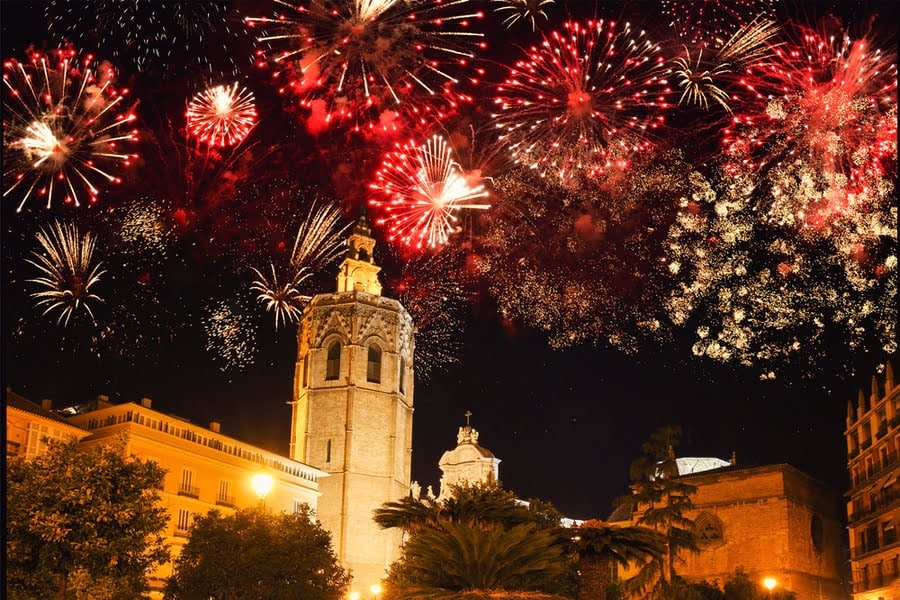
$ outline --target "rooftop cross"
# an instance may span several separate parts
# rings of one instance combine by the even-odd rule
[[[471,411],[467,410],[465,414],[463,415],[466,417],[467,421],[466,426],[469,427],[470,427],[470,418],[472,415]]]

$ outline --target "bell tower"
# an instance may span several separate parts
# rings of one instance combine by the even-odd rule
[[[348,250],[337,277],[337,292],[315,295],[305,310],[298,329],[298,352],[294,382],[290,447],[290,457],[330,473],[319,481],[318,518],[331,533],[334,550],[344,567],[350,569],[356,585],[366,587],[383,579],[390,564],[400,556],[401,533],[397,530],[381,530],[373,520],[373,511],[385,502],[397,500],[409,493],[412,443],[414,326],[411,317],[397,300],[383,297],[373,254],[375,242],[363,213],[347,241]]]

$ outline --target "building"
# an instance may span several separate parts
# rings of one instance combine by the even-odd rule
[[[153,410],[151,401],[145,398],[138,403],[111,404],[104,395],[92,402],[67,411],[71,415],[64,419],[37,406],[20,397],[7,394],[7,428],[13,432],[22,425],[13,424],[23,410],[33,419],[24,429],[29,432],[42,431],[46,420],[57,424],[60,430],[80,437],[83,445],[106,444],[125,434],[125,453],[159,463],[167,472],[160,494],[170,518],[164,537],[174,559],[186,542],[193,516],[203,515],[214,508],[226,513],[237,509],[263,505],[276,512],[294,512],[302,502],[315,509],[320,495],[318,480],[328,474],[304,464],[247,444],[221,433],[218,423],[212,422],[208,428],[193,424],[184,419]],[[150,576],[151,588],[157,598],[172,570],[172,563],[167,563]],[[263,499],[253,487],[253,477],[263,472],[271,478],[272,487]],[[24,402],[36,407],[30,410],[18,407]]]
[[[81,428],[70,423],[64,418],[52,411],[52,403],[49,399],[42,400],[40,406],[7,388],[5,396],[6,414],[6,458],[18,456],[30,459],[42,454],[46,447],[48,440],[66,440],[74,438],[79,439],[86,437],[89,433]]]
[[[796,593],[797,600],[833,600],[847,597],[842,580],[842,535],[837,496],[818,481],[787,464],[739,468],[733,463],[713,458],[678,458],[679,480],[698,489],[691,497],[694,507],[683,514],[694,522],[700,553],[682,552],[676,565],[676,573],[688,581],[717,581],[721,587],[740,566],[755,582],[773,578],[777,587]],[[618,511],[610,520],[634,522],[639,515],[630,518]]]
[[[470,426],[469,419],[472,413],[466,412],[467,423],[465,427],[460,427],[458,432],[456,448],[444,452],[439,462],[439,467],[442,473],[440,484],[440,492],[437,499],[443,501],[450,497],[451,486],[465,484],[491,483],[499,481],[499,464],[501,460],[495,457],[493,453],[478,443],[479,432]]]
[[[401,534],[399,530],[381,530],[373,520],[373,511],[387,501],[394,501],[409,494],[412,444],[414,327],[410,316],[398,301],[381,296],[380,269],[373,260],[374,240],[363,214],[348,239],[348,252],[339,269],[336,292],[314,296],[305,310],[299,326],[290,439],[291,457],[325,471],[331,476],[321,482],[318,518],[331,533],[334,549],[343,566],[350,569],[356,586],[368,586],[383,579],[390,564],[400,556]]]
[[[892,366],[888,363],[883,389],[873,376],[869,398],[860,390],[857,403],[848,402],[845,432],[851,488],[846,494],[851,558],[853,600],[900,600],[900,542],[897,531],[900,525],[900,459],[900,390],[895,386]]]

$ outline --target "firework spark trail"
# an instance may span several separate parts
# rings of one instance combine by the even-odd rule
[[[222,372],[241,371],[253,363],[257,351],[256,340],[257,327],[252,319],[248,318],[249,308],[236,297],[230,300],[221,300],[207,307],[202,322],[207,339],[206,350],[211,353]]]
[[[714,50],[722,48],[738,29],[757,18],[770,19],[774,16],[774,8],[775,0],[661,0],[663,14],[670,19],[669,26],[673,28],[678,38],[689,46]]]
[[[90,232],[81,237],[75,224],[63,224],[55,220],[51,227],[39,230],[36,236],[42,250],[33,252],[34,259],[28,259],[27,263],[37,268],[41,275],[27,282],[38,284],[43,290],[31,294],[37,308],[43,309],[42,315],[59,312],[57,323],[67,326],[72,318],[78,316],[82,310],[94,321],[91,303],[102,302],[101,298],[90,290],[106,271],[101,269],[102,263],[93,263],[95,239]]]
[[[521,21],[530,23],[533,32],[536,27],[537,21],[541,20],[545,21],[549,18],[544,9],[554,4],[556,0],[491,0],[492,5],[496,4],[499,5],[494,8],[494,12],[503,17],[501,25],[509,29],[513,27],[517,22]]]
[[[128,167],[137,156],[122,151],[120,147],[137,140],[137,131],[126,129],[137,117],[122,106],[127,90],[118,91],[112,86],[113,72],[109,67],[100,67],[99,78],[92,67],[93,56],[78,60],[74,50],[58,50],[58,66],[54,67],[45,55],[33,53],[28,64],[11,59],[4,61],[4,154],[3,158],[4,196],[19,195],[18,213],[32,196],[46,197],[47,209],[60,194],[65,202],[79,206],[85,194],[89,203],[96,202],[100,193],[96,180],[103,179],[110,183],[118,183],[122,180],[115,174],[115,167]]]
[[[489,195],[480,182],[471,182],[454,159],[452,150],[443,137],[435,134],[425,144],[417,145],[410,141],[386,155],[370,188],[379,195],[369,201],[371,205],[384,212],[386,216],[376,219],[376,224],[388,226],[388,239],[419,250],[425,246],[432,248],[445,244],[456,229],[460,210],[487,209],[489,205],[474,202]]]
[[[630,24],[599,20],[582,23],[567,21],[562,29],[545,36],[540,46],[529,48],[526,59],[516,61],[504,82],[498,86],[494,102],[499,112],[494,115],[501,137],[516,162],[563,180],[579,175],[596,176],[612,168],[626,168],[633,156],[650,148],[649,134],[664,124],[663,111],[669,107],[667,97],[671,92],[666,78],[667,68],[659,46],[647,39],[643,32],[632,31]]]
[[[298,230],[287,265],[271,259],[268,270],[251,267],[255,277],[249,289],[257,293],[256,300],[274,314],[276,331],[283,324],[293,324],[299,321],[304,306],[311,298],[310,294],[303,293],[301,285],[319,271],[327,267],[341,255],[345,248],[346,233],[352,224],[343,222],[340,207],[335,204],[314,199],[311,204],[307,215]]]
[[[120,66],[127,64],[141,73],[158,67],[164,69],[180,57],[209,73],[227,70],[236,75],[239,68],[233,53],[210,53],[208,48],[221,47],[236,48],[249,35],[241,19],[230,20],[231,3],[218,0],[192,0],[188,2],[161,2],[155,0],[52,0],[45,4],[44,12],[50,31],[55,37],[76,40],[85,44],[93,43],[104,55],[113,57]],[[184,77],[184,70],[180,69],[170,74]],[[252,63],[252,57],[247,55],[247,64]]]
[[[231,86],[217,85],[200,92],[191,100],[186,113],[188,131],[202,143],[222,147],[240,144],[256,124],[257,113],[253,94],[245,88],[238,89],[238,83],[234,82]]]
[[[678,85],[683,91],[678,103],[698,106],[708,110],[710,99],[722,106],[728,113],[732,113],[729,93],[723,89],[737,81],[744,66],[754,62],[765,60],[773,50],[774,45],[771,41],[778,33],[780,28],[775,22],[763,19],[757,19],[740,28],[722,47],[715,51],[707,49],[706,56],[711,58],[704,59],[704,48],[700,46],[692,57],[690,48],[684,45],[684,55],[673,59],[674,68],[673,73]]]
[[[409,3],[398,0],[314,0],[307,6],[278,0],[289,15],[247,18],[247,24],[260,29],[258,41],[271,49],[263,52],[276,67],[281,92],[298,94],[304,107],[312,112],[308,125],[313,132],[320,131],[336,120],[368,119],[368,129],[394,129],[393,115],[401,113],[417,122],[425,122],[427,113],[439,118],[471,98],[454,90],[463,79],[474,80],[477,76],[462,76],[474,55],[474,48],[484,46],[482,34],[470,30],[472,21],[483,18],[481,11],[467,12],[465,0],[436,3]]]

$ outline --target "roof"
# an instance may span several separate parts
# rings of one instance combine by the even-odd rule
[[[6,390],[5,397],[7,407],[11,407],[55,422],[63,424],[76,429],[82,429],[82,428],[69,422],[69,421],[52,411],[45,408],[10,390]]]
[[[730,462],[725,460],[713,457],[683,457],[675,459],[679,476],[681,476],[708,471],[725,467],[731,466]]]

